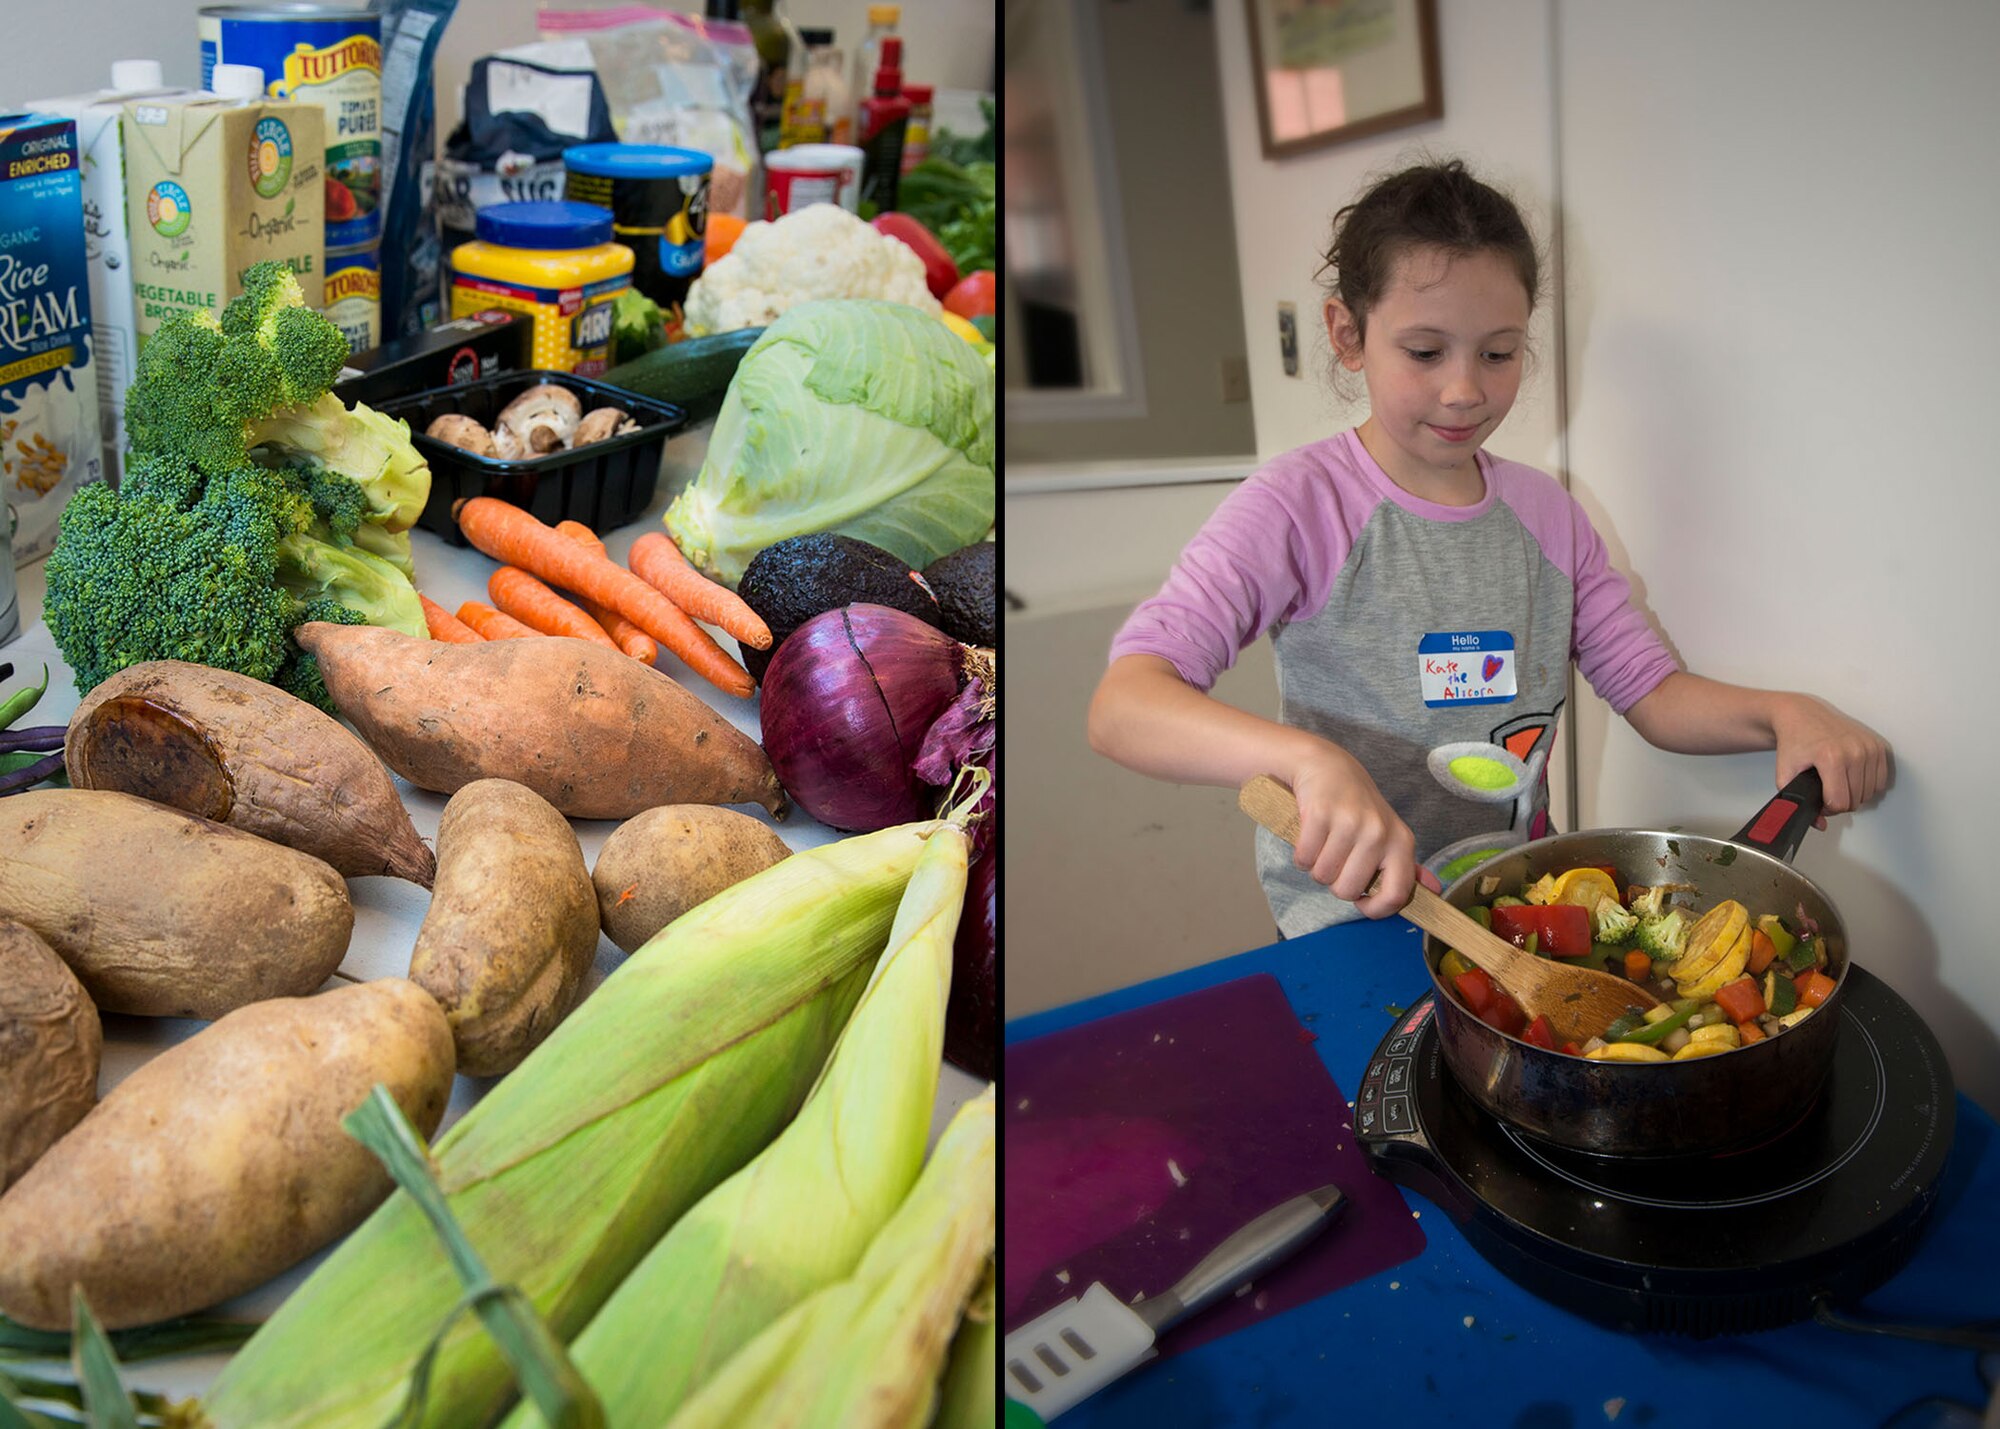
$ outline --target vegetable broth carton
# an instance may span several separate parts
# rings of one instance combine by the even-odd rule
[[[44,557],[54,545],[61,508],[74,490],[103,475],[78,148],[75,123],[57,115],[34,113],[0,115],[0,463],[16,566]]]
[[[122,114],[136,325],[141,345],[176,312],[202,308],[217,314],[242,290],[242,273],[256,261],[275,260],[291,265],[311,299],[323,298],[324,111],[319,105],[286,100],[195,96],[128,100]]]
[[[35,102],[33,110],[69,118],[76,124],[81,176],[85,239],[104,475],[116,484],[128,443],[123,422],[125,394],[133,379],[138,337],[134,304],[121,115],[126,102],[136,97],[191,97],[193,92],[170,89],[161,82],[157,61],[121,61],[113,64],[110,89]]]

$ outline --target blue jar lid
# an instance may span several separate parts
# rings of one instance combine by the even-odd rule
[[[635,179],[664,179],[708,173],[713,169],[713,158],[706,153],[667,146],[627,144],[606,142],[575,146],[563,151],[563,162],[569,171],[596,177]]]
[[[612,241],[613,225],[610,210],[594,205],[569,201],[504,202],[477,210],[475,218],[475,236],[481,241],[509,247],[556,250],[594,246]]]

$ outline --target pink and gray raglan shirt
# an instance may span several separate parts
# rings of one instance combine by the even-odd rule
[[[1582,508],[1550,475],[1481,452],[1486,492],[1476,505],[1452,508],[1420,500],[1395,484],[1349,431],[1277,456],[1229,493],[1183,552],[1159,593],[1139,605],[1113,640],[1111,658],[1142,653],[1163,658],[1193,687],[1206,691],[1251,642],[1270,633],[1276,659],[1282,723],[1320,734],[1353,753],[1415,835],[1420,862],[1462,840],[1535,838],[1549,832],[1546,774],[1571,658],[1596,692],[1620,715],[1680,667],[1640,612]],[[1293,864],[1291,850],[1266,831],[1256,831],[1258,872],[1280,930],[1291,937],[1359,915]]]

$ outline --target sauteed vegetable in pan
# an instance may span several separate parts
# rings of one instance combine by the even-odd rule
[[[1497,876],[1477,890],[1491,901],[1465,911],[1499,936],[1538,955],[1575,960],[1628,978],[1659,996],[1661,1005],[1642,1012],[1637,1006],[1583,1043],[1558,1043],[1545,1016],[1530,1021],[1515,1001],[1457,950],[1446,951],[1439,969],[1467,1011],[1498,1030],[1539,1047],[1602,1061],[1661,1062],[1718,1054],[1780,1034],[1809,1017],[1833,991],[1824,940],[1812,926],[1795,927],[1774,911],[1753,913],[1734,898],[1699,907],[1699,889],[1686,883],[1622,887],[1616,868],[1584,865],[1502,894]]]

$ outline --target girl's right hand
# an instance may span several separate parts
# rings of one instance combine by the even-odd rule
[[[1295,848],[1295,864],[1371,919],[1378,919],[1398,913],[1407,903],[1420,872],[1416,863],[1414,834],[1387,803],[1363,767],[1343,750],[1328,745],[1293,770],[1290,782],[1299,808],[1300,832]]]

